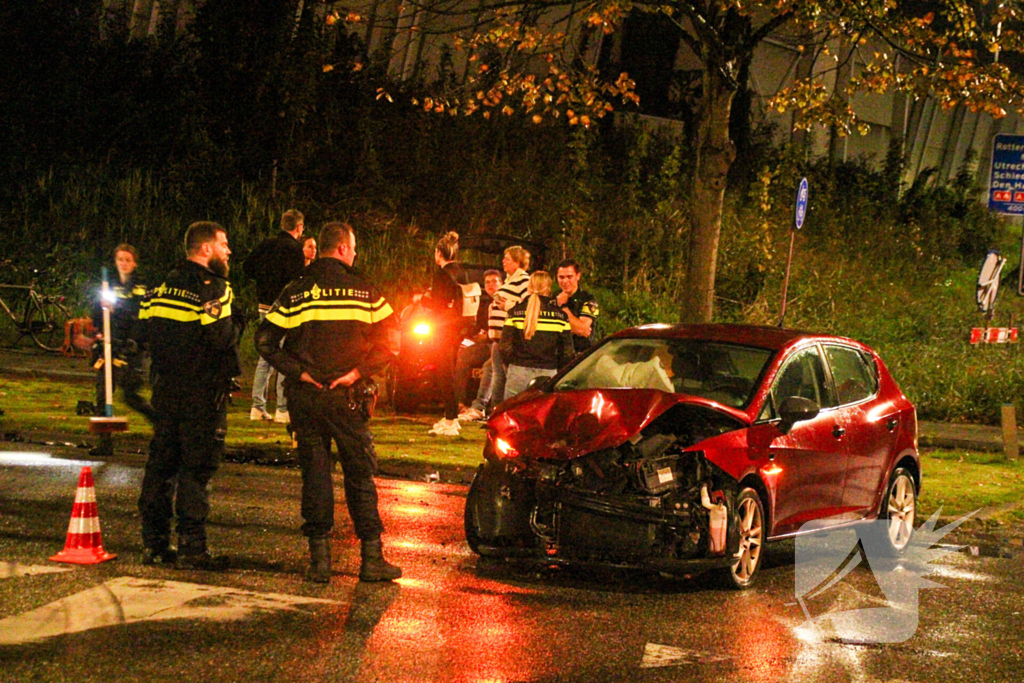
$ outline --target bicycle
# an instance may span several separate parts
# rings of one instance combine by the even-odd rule
[[[71,316],[64,304],[64,296],[43,294],[36,289],[35,277],[40,273],[33,268],[32,273],[33,279],[26,285],[0,283],[0,306],[10,319],[19,335],[9,346],[14,346],[26,335],[30,336],[37,346],[45,351],[60,352],[65,336],[65,325]],[[23,301],[8,305],[2,294],[4,290],[25,293]],[[0,262],[0,267],[8,266],[10,261]]]

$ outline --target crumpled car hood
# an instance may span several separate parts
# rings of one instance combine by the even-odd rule
[[[746,422],[746,414],[699,397],[645,389],[597,389],[552,393],[530,392],[511,402],[508,407],[491,418],[487,426],[508,442],[522,454],[530,458],[561,459],[567,460],[604,449],[619,446],[638,433],[647,425],[671,407],[683,403],[705,406]]]

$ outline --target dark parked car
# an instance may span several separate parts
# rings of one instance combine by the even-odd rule
[[[887,518],[888,544],[893,553],[903,552],[910,540],[921,479],[915,411],[875,352],[852,339],[762,327],[719,325],[647,325],[615,334],[555,376],[505,403],[488,421],[485,459],[470,488],[465,515],[466,535],[472,549],[483,556],[533,558],[548,564],[597,562],[645,567],[671,574],[695,575],[713,568],[733,587],[747,587],[755,580],[765,542],[797,535],[806,521],[829,527]]]
[[[393,366],[392,403],[396,411],[406,413],[415,411],[421,404],[440,401],[440,394],[437,378],[438,356],[441,351],[436,335],[435,313],[415,303],[401,312],[401,339],[399,356]],[[470,278],[484,287],[484,272],[489,269],[502,270],[501,262],[504,251],[508,246],[521,245],[531,253],[531,271],[544,267],[545,249],[540,243],[502,235],[472,235],[460,239],[459,261]],[[480,371],[475,369],[472,376],[473,382],[479,383]],[[469,390],[475,395],[476,387],[471,385]]]

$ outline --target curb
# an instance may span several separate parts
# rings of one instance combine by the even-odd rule
[[[1002,452],[1004,449],[1002,442],[985,441],[967,438],[963,438],[936,436],[925,436],[919,435],[919,447],[925,447],[947,449],[992,452]]]
[[[95,373],[86,371],[59,370],[53,369],[25,368],[19,368],[7,366],[0,366],[0,375],[5,375],[35,379],[44,378],[58,380],[64,380],[77,382],[95,379]]]

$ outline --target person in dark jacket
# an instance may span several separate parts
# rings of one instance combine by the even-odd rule
[[[151,352],[154,419],[154,433],[144,473],[138,506],[141,514],[144,564],[175,562],[178,569],[219,569],[223,565],[208,552],[206,522],[209,511],[208,485],[220,462],[226,431],[227,400],[233,380],[241,374],[237,344],[245,325],[239,312],[233,309],[234,296],[227,278],[230,251],[225,229],[217,223],[202,221],[191,224],[185,238],[187,260],[168,275],[160,285],[149,291],[140,309],[140,331]],[[177,514],[177,552],[170,546],[171,520]]]
[[[422,304],[436,312],[438,345],[442,350],[439,357],[437,373],[444,405],[444,417],[432,426],[430,434],[457,437],[461,431],[458,419],[460,390],[455,381],[457,355],[463,338],[469,332],[462,314],[462,292],[460,285],[470,285],[468,277],[456,260],[458,253],[458,233],[450,231],[439,240],[435,248],[434,259],[437,266],[433,273],[431,288],[422,300]]]
[[[103,338],[103,307],[110,309],[110,325],[113,389],[120,387],[126,404],[152,423],[153,409],[149,402],[138,394],[144,383],[143,374],[143,352],[134,338],[137,325],[141,303],[146,294],[146,286],[136,277],[137,253],[132,245],[123,242],[114,249],[114,260],[118,277],[110,283],[109,301],[103,302],[99,296],[92,306],[92,318],[95,329],[99,331],[93,344],[92,364],[97,371],[96,386],[96,415],[103,415],[106,401]],[[113,455],[112,437],[104,433],[96,447],[90,450],[91,456]]]
[[[245,260],[244,267],[246,274],[256,280],[259,316],[262,320],[286,285],[300,276],[307,262],[301,240],[304,230],[304,215],[297,210],[291,208],[282,215],[279,234],[261,243]],[[282,423],[289,423],[286,394],[283,390],[283,379],[279,374],[276,385],[276,408],[273,416],[266,410],[267,388],[272,367],[261,357],[254,372],[250,420],[272,420]]]
[[[571,328],[567,316],[550,296],[551,282],[550,274],[544,271],[537,271],[530,275],[526,298],[510,310],[503,329],[501,339],[501,356],[508,362],[504,398],[507,399],[525,390],[530,381],[537,377],[551,377],[573,357],[573,344]]]
[[[381,536],[383,531],[375,484],[376,458],[367,424],[371,406],[364,401],[371,376],[383,370],[397,354],[399,330],[392,308],[371,283],[352,268],[355,255],[355,234],[346,223],[327,223],[320,234],[320,258],[311,264],[299,279],[288,285],[255,333],[256,351],[283,375],[298,446],[299,461],[302,472],[302,532],[308,539],[311,560],[306,579],[322,584],[331,581],[330,535],[334,522],[331,440],[337,444],[344,477],[345,498],[362,551],[361,581],[386,581],[401,577],[401,570],[383,559]]]

